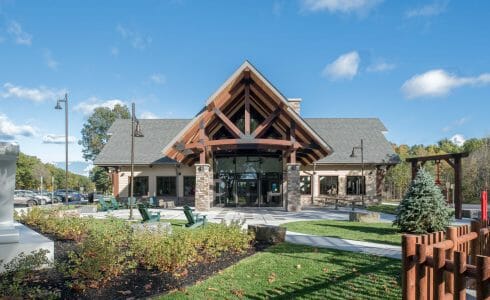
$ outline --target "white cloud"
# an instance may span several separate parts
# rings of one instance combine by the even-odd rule
[[[352,79],[358,73],[358,69],[360,61],[360,55],[355,51],[350,52],[340,56],[334,61],[326,66],[322,72],[323,76],[327,77],[331,79],[343,79],[341,78]]]
[[[49,99],[54,101],[61,95],[65,93],[65,90],[56,90],[48,88],[42,86],[38,88],[28,88],[14,85],[10,83],[6,83],[3,85],[4,91],[0,93],[0,97],[5,98],[13,98],[30,100],[36,102],[41,102]]]
[[[464,136],[460,134],[454,134],[456,135],[452,136],[449,140],[453,142],[455,144],[459,146],[462,146],[464,144],[465,140]]]
[[[141,119],[159,119],[159,117],[153,113],[151,112],[142,112],[140,116]]]
[[[382,0],[302,0],[302,7],[304,10],[316,12],[317,11],[328,11],[332,13],[340,12],[341,13],[349,13],[353,12],[362,13],[366,13],[373,8],[382,2]]]
[[[53,70],[57,70],[59,64],[52,56],[52,54],[50,50],[49,49],[45,49],[44,54],[43,54],[45,62],[48,67]]]
[[[29,125],[17,125],[12,122],[6,115],[0,113],[0,139],[11,140],[18,136],[30,137],[36,135],[37,129]]]
[[[137,32],[128,29],[119,24],[119,25],[116,26],[116,31],[120,34],[122,38],[129,41],[133,48],[142,50],[146,48],[151,44],[152,40],[153,39],[149,36],[144,36]]]
[[[367,69],[368,72],[384,72],[392,70],[396,67],[395,64],[392,64],[384,62],[380,62],[369,66]]]
[[[434,69],[426,72],[422,74],[418,74],[412,77],[403,84],[401,89],[407,98],[413,98],[427,96],[434,97],[447,95],[452,89],[467,85],[483,85],[490,84],[490,73],[485,73],[475,77],[458,77],[457,75],[451,74],[441,69]]]
[[[11,21],[8,25],[7,29],[7,33],[9,33],[14,39],[15,43],[22,45],[31,45],[32,43],[32,35],[27,33],[24,31],[19,23],[15,21]]]
[[[152,82],[156,84],[162,85],[166,83],[166,79],[165,75],[156,73],[158,74],[153,74],[149,77]]]
[[[43,137],[43,143],[48,144],[65,144],[65,135],[58,135],[52,134],[48,134],[44,136]],[[71,144],[75,143],[76,139],[74,136],[68,136],[68,143]]]
[[[411,9],[406,12],[406,17],[410,18],[415,17],[428,17],[438,15],[444,12],[446,10],[449,0],[444,0],[446,1],[436,1],[430,4],[427,4],[423,6],[417,8]]]
[[[91,98],[86,101],[82,102],[81,102],[75,106],[74,110],[80,112],[85,115],[90,115],[96,108],[101,107],[106,107],[112,109],[117,105],[125,105],[127,104],[123,101],[118,99],[105,100],[100,100],[94,97]]]

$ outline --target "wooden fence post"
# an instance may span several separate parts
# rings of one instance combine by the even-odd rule
[[[490,257],[486,256],[482,256],[478,255],[476,258],[476,262],[477,272],[476,285],[477,298],[478,300],[483,299],[485,300],[490,299]]]
[[[476,263],[476,256],[481,254],[479,250],[479,244],[480,236],[479,234],[481,226],[480,222],[476,220],[472,220],[471,223],[471,232],[476,232],[478,235],[477,239],[472,240],[470,248],[471,262],[474,266]]]
[[[416,300],[426,300],[428,295],[427,294],[427,276],[426,271],[427,267],[425,265],[427,248],[425,244],[416,244],[416,254],[417,262],[416,269],[416,284],[417,282],[416,291]]]
[[[454,227],[448,227],[447,230],[447,239],[452,241],[453,243],[453,247],[447,250],[447,259],[452,261],[454,258],[454,253],[457,249],[457,229]],[[449,293],[453,293],[454,289],[454,276],[453,274],[448,272],[449,273],[446,273],[447,282],[446,286]]]
[[[464,274],[466,270],[466,253],[458,251],[454,253],[454,266],[453,270],[454,278],[454,289],[453,294],[455,300],[466,300],[466,280]]]
[[[445,300],[445,292],[444,273],[445,261],[446,257],[445,253],[445,249],[437,247],[433,249],[434,267],[434,281],[433,300]]]
[[[415,300],[416,271],[415,266],[414,257],[416,253],[416,245],[417,237],[413,235],[408,235],[406,234],[402,236],[402,280],[403,300]]]

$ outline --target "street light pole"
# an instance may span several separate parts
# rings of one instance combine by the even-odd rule
[[[68,204],[68,96],[66,92],[65,95],[64,99],[61,99],[57,100],[57,104],[55,108],[56,109],[61,110],[62,108],[60,104],[61,102],[65,103],[65,202],[67,206]]]
[[[135,103],[132,103],[131,129],[131,172],[130,177],[131,175],[130,184],[130,197],[129,201],[130,205],[130,214],[129,219],[132,220],[133,218],[133,205],[134,183],[134,145],[134,138],[137,137],[142,137],[144,136],[141,130],[141,128],[138,120],[135,115]]]
[[[361,139],[361,141],[360,146],[354,146],[352,149],[351,157],[355,157],[355,150],[357,149],[361,151],[361,194],[361,198],[362,206],[365,207],[364,196],[365,188],[364,169],[364,154],[363,139]],[[354,209],[354,204],[353,207]]]
[[[135,110],[135,105],[136,104],[132,103],[131,125],[131,157],[130,166],[131,170],[130,175],[130,197],[129,201],[130,205],[130,212],[129,219],[132,220],[133,218],[133,203],[134,183],[134,134],[134,130]]]

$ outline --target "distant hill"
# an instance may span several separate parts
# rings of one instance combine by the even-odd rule
[[[83,161],[71,161],[73,162],[69,162],[69,171],[79,175],[88,176],[89,172],[92,168],[94,166],[90,163]],[[65,169],[65,162],[63,161],[61,162],[52,162],[52,164],[59,168],[64,169]]]

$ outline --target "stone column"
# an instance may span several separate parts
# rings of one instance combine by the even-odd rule
[[[301,206],[300,181],[300,164],[296,163],[288,163],[287,166],[287,211],[301,211],[302,207]]]
[[[213,173],[210,164],[195,164],[196,170],[196,175],[195,198],[195,207],[197,211],[206,211],[210,209],[212,205],[213,201],[214,192],[213,181]]]
[[[4,142],[0,142],[0,244],[13,243],[17,243],[19,240],[19,232],[14,226],[13,213],[14,215],[14,193],[16,169],[16,161],[19,153],[19,149],[18,145]]]

